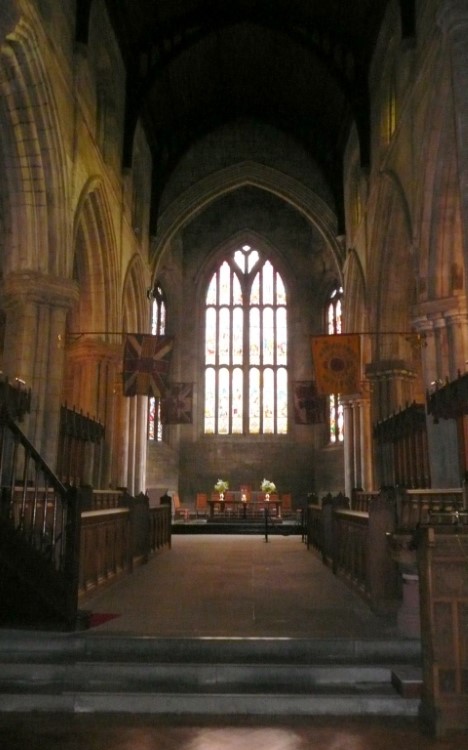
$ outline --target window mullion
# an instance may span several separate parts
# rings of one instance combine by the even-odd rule
[[[281,277],[268,259],[262,261],[258,252],[246,245],[235,251],[234,256],[223,260],[211,279],[207,301],[208,307],[214,305],[215,311],[209,316],[210,336],[214,337],[214,351],[209,358],[214,364],[214,370],[209,377],[216,391],[210,395],[210,409],[215,408],[214,420],[209,422],[209,430],[214,429],[217,434],[249,433],[264,434],[265,430],[276,434],[287,431],[285,407],[285,389],[287,385],[287,372],[279,374],[280,363],[287,371],[285,317],[282,310],[279,320],[279,295],[282,309],[286,304],[285,290]],[[281,400],[278,392],[281,387]]]
[[[259,406],[259,416],[260,434],[263,434],[264,426],[263,414],[264,404],[263,390],[264,386],[264,344],[263,346],[264,338],[264,319],[263,296],[263,286],[261,283],[260,288],[260,314],[259,318],[260,330],[260,365],[259,369],[260,373]]]
[[[243,295],[243,320],[244,324],[243,337],[243,354],[242,358],[243,378],[243,386],[244,390],[243,397],[243,417],[242,422],[243,434],[248,434],[249,430],[250,402],[250,394],[249,383],[251,363],[250,358],[250,300],[246,292],[245,282],[242,287]]]
[[[233,430],[233,317],[234,313],[233,298],[233,271],[231,267],[230,299],[229,316],[229,353],[228,357],[229,377],[229,397],[228,401],[229,413],[229,433],[231,434]]]
[[[219,289],[220,283],[219,274],[219,270],[217,274],[216,307],[216,323],[215,340],[216,344],[215,355],[215,401],[214,405],[215,409],[215,434],[217,434],[219,430],[219,392],[220,384],[219,386],[220,373],[219,350],[219,340],[220,318]]]

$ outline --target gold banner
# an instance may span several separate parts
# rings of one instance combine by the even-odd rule
[[[323,394],[351,394],[360,392],[360,334],[339,334],[333,335],[311,336],[311,342],[312,354],[315,371],[317,390]]]

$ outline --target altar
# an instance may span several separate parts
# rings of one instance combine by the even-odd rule
[[[261,492],[250,492],[248,495],[244,493],[231,491],[226,491],[223,499],[219,493],[214,493],[208,501],[210,519],[223,518],[257,519],[265,513],[266,508],[272,518],[281,519],[282,509],[282,500],[280,496],[272,493],[268,499],[265,493]]]

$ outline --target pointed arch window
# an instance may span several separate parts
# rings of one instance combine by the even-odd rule
[[[151,334],[160,336],[166,333],[166,323],[167,307],[164,293],[159,283],[156,283],[151,292]],[[149,402],[148,415],[148,439],[158,442],[161,442],[163,438],[163,431],[161,421],[161,411],[160,400],[150,396]]]
[[[339,394],[333,394],[329,396],[329,437],[330,443],[335,444],[342,443],[344,439],[344,414]],[[336,285],[332,291],[328,300],[327,307],[327,331],[329,335],[342,334],[342,315],[343,287]]]
[[[205,352],[204,432],[208,434],[287,434],[288,350],[286,290],[281,276],[270,260],[248,245],[243,245],[223,260],[209,281],[205,302]]]

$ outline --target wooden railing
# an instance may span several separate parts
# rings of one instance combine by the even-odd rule
[[[44,619],[70,630],[75,626],[77,610],[79,532],[79,509],[74,488],[65,487],[56,477],[5,409],[0,407],[0,513],[2,593],[4,612],[11,612],[10,604],[22,612],[24,619],[34,618],[38,607],[43,611]]]
[[[374,433],[377,475],[381,484],[395,484],[418,488],[428,488],[430,484],[430,468],[428,447],[425,405],[414,402],[405,408],[374,425]]]
[[[122,575],[130,573],[132,569],[132,559],[130,513],[128,508],[96,511],[86,511],[82,513],[81,518],[82,529],[81,535],[79,584],[79,594],[80,598],[99,587],[116,580]]]
[[[427,527],[422,534],[418,551],[420,578],[421,604],[421,625],[423,680],[423,689],[419,715],[423,725],[433,734],[440,736],[451,731],[468,732],[468,650],[466,646],[467,632],[468,592],[468,526],[458,527]]]
[[[97,489],[90,486],[81,486],[79,489],[81,510],[92,511],[116,509],[125,505],[129,497],[124,489]]]
[[[171,547],[171,513],[169,507],[163,505],[161,506],[153,507],[149,509],[149,522],[150,526],[149,533],[149,548],[151,554],[165,546]]]
[[[427,490],[406,490],[402,488],[385,488],[378,492],[355,491],[352,495],[351,507],[346,507],[348,499],[341,495],[324,497],[320,503],[309,504],[307,510],[307,545],[317,551],[325,563],[368,599],[374,609],[384,611],[398,595],[397,570],[389,540],[389,535],[405,536],[404,543],[411,546],[413,537],[416,545],[416,531],[430,522],[441,523],[445,516],[463,525],[468,525],[468,514],[464,509],[464,492],[458,488]]]
[[[119,498],[120,507],[96,510],[87,510],[82,512],[82,527],[80,556],[79,597],[81,602],[101,588],[132,572],[135,566],[146,563],[152,554],[164,547],[171,548],[171,508],[165,505],[149,508],[148,497],[142,493],[136,497],[130,497],[123,489],[115,492],[115,498]],[[96,501],[91,500],[91,508],[100,504],[102,492],[94,490],[92,494],[96,496]],[[86,488],[86,499],[89,504],[89,488]]]
[[[366,492],[362,490],[354,489],[353,488],[351,496],[351,509],[357,511],[361,511],[368,512],[370,504],[381,495],[379,490]]]
[[[462,510],[464,501],[463,490],[459,488],[417,490],[398,488],[397,493],[397,527],[401,529],[407,529],[411,530],[428,523],[433,516],[444,513],[450,513]]]
[[[102,449],[105,433],[105,429],[103,424],[80,411],[63,404],[60,414],[59,449],[57,459],[57,475],[63,483],[78,486],[92,482],[97,486],[101,485]]]

